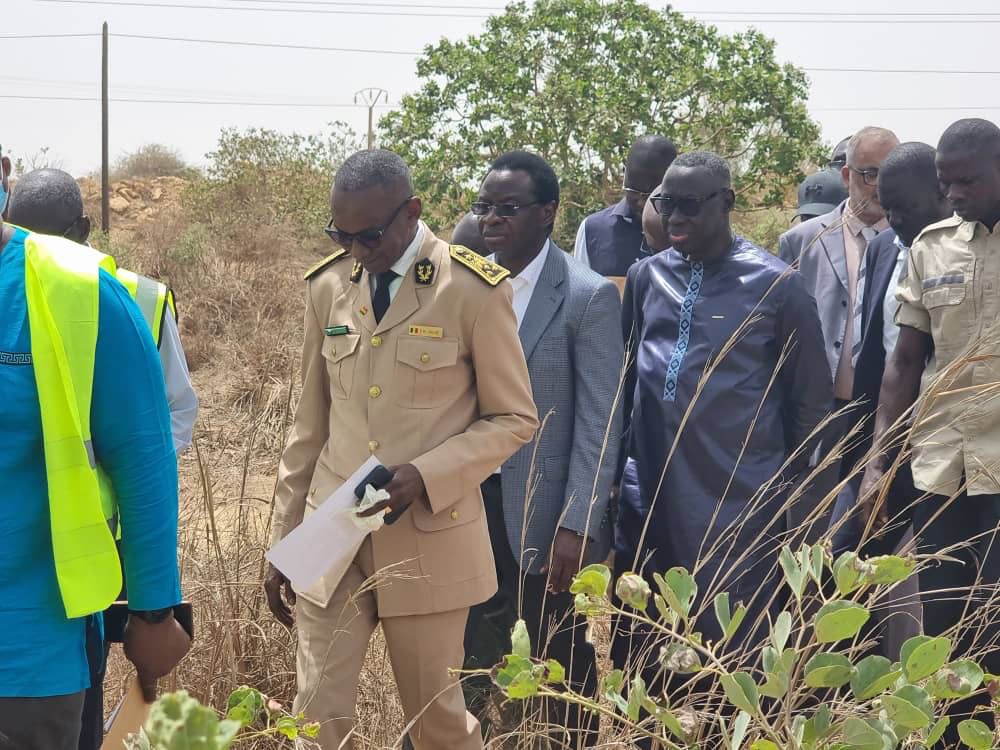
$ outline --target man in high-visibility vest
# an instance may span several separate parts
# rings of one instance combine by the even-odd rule
[[[177,473],[161,369],[154,342],[138,307],[113,274],[113,259],[63,240],[0,224],[0,478],[0,536],[3,546],[0,567],[0,748],[23,750],[74,750],[78,744],[85,689],[89,681],[85,641],[86,616],[104,610],[117,596],[123,580],[98,476],[100,466],[113,488],[123,535],[122,551],[131,613],[125,634],[125,654],[136,667],[147,698],[155,693],[155,679],[168,673],[185,654],[191,642],[171,611],[181,599],[177,558]],[[5,179],[0,196],[0,214],[7,204]]]
[[[198,400],[192,385],[178,330],[176,308],[171,290],[160,282],[119,268],[116,275],[137,302],[158,346],[165,382],[175,449],[179,453],[190,446],[198,407]],[[77,181],[66,172],[55,169],[39,169],[20,177],[12,190],[7,219],[13,224],[38,233],[65,237],[81,244],[86,244],[91,230],[91,222],[84,210],[82,195]]]
[[[118,268],[115,276],[137,302],[159,351],[171,420],[171,429],[175,450],[179,453],[190,445],[199,402],[192,385],[178,331],[176,308],[171,290],[159,281]],[[32,171],[19,178],[11,193],[8,218],[11,223],[33,232],[64,237],[82,245],[86,245],[91,229],[91,219],[86,215],[79,185],[71,175],[62,170],[46,168]],[[79,750],[99,750],[103,740],[103,685],[109,644],[105,642],[99,620],[96,616],[88,625],[88,652],[91,670],[90,683],[85,702]]]

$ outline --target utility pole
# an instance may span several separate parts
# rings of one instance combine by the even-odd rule
[[[374,146],[373,112],[375,107],[381,102],[388,104],[388,92],[384,89],[372,87],[355,92],[354,103],[357,104],[361,103],[368,107],[368,150],[372,150]]]
[[[110,208],[109,204],[110,196],[109,167],[109,84],[108,80],[109,66],[109,36],[108,23],[104,21],[102,33],[102,152],[101,191],[102,231],[106,233],[110,231]]]

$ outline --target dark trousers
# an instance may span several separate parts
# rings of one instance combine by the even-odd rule
[[[0,750],[75,750],[79,741],[84,691],[68,695],[39,698],[0,698]]]
[[[509,652],[511,629],[519,614],[526,624],[530,636],[533,657],[555,659],[566,669],[567,681],[575,691],[590,697],[597,695],[597,668],[594,648],[586,639],[586,620],[573,615],[573,596],[567,592],[554,595],[546,591],[547,576],[523,573],[510,547],[505,527],[499,474],[486,479],[482,487],[499,586],[497,594],[486,602],[471,608],[465,636],[466,664],[467,669],[490,667]],[[552,731],[556,747],[578,748],[596,746],[598,722],[594,715],[581,712],[577,706],[550,700],[551,705],[543,706],[543,720],[555,727],[564,727],[565,731]],[[470,711],[480,717],[487,709],[489,686],[480,682],[467,690]]]
[[[97,621],[98,615],[87,617],[86,636],[86,648],[90,673],[90,686],[85,693],[82,716],[82,723],[78,746],[78,750],[100,750],[103,740],[103,728],[104,712],[103,689],[108,650],[108,645],[104,641],[102,629]]]
[[[941,561],[922,570],[919,575],[925,634],[933,636],[947,634],[953,641],[952,659],[973,658],[989,673],[1000,674],[1000,654],[996,650],[1000,633],[1000,597],[996,591],[1000,578],[1000,540],[996,539],[1000,518],[1000,495],[962,495],[949,502],[946,496],[929,495],[913,509],[913,522],[919,553],[945,552],[959,562]],[[942,741],[948,748],[958,742],[957,724],[981,703],[989,705],[989,696],[958,702],[951,712],[953,719]],[[992,712],[987,710],[974,717],[992,725]],[[993,648],[992,652],[982,656],[981,651]],[[958,632],[950,632],[960,623]]]

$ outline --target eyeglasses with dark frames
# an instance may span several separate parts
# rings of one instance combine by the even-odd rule
[[[404,207],[416,197],[411,195],[398,206],[381,226],[371,227],[356,233],[350,233],[342,231],[335,226],[334,219],[331,219],[325,229],[326,234],[336,243],[349,251],[356,240],[369,248],[374,249],[379,245],[385,233],[395,220]]]
[[[476,201],[471,206],[471,211],[475,216],[484,217],[488,215],[492,211],[499,218],[512,218],[522,209],[531,206],[539,204],[539,200],[521,204],[513,203],[502,203],[498,204],[482,201]]]
[[[646,191],[635,189],[623,184],[622,188],[623,192],[634,196],[644,201],[649,198],[653,191]]]
[[[656,212],[662,216],[670,216],[676,208],[685,216],[694,217],[700,214],[705,204],[709,201],[725,192],[725,190],[718,190],[705,197],[677,197],[661,194],[650,199]]]
[[[853,172],[860,175],[865,185],[872,186],[877,185],[877,180],[879,172],[879,167],[872,168],[858,169],[852,166],[848,165],[848,168]]]

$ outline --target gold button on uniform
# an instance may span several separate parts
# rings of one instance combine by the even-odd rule
[[[378,385],[374,385],[369,388],[369,394],[370,398],[375,399],[379,398],[382,392],[382,390]]]
[[[457,520],[459,517],[459,513],[457,510],[453,510],[452,512],[451,510],[450,516],[452,520]]]
[[[371,338],[371,345],[376,348],[380,346],[383,342],[382,336],[376,335]]]
[[[368,446],[370,453],[374,453],[379,447],[378,441],[371,440],[373,441],[369,441]]]
[[[422,353],[420,356],[420,361],[425,364],[429,362],[431,358],[429,354],[427,353]]]

